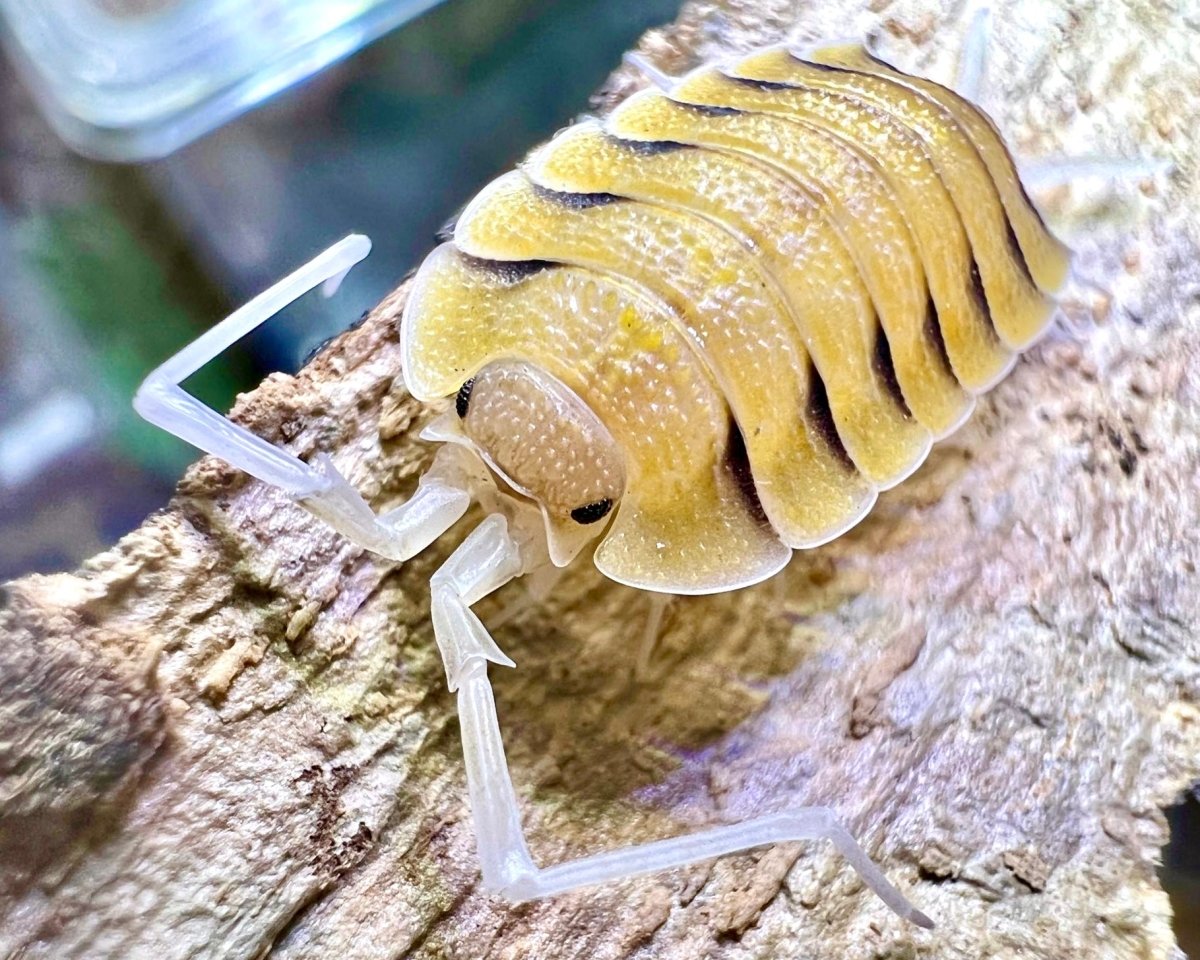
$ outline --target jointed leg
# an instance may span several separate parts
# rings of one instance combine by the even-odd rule
[[[1101,180],[1116,184],[1150,180],[1172,172],[1174,165],[1171,161],[1159,158],[1123,158],[1099,156],[1051,157],[1034,160],[1017,157],[1016,161],[1021,183],[1031,193],[1074,184],[1084,180]],[[971,102],[978,102],[985,81],[991,16],[988,6],[979,6],[972,14],[959,59],[959,74],[954,88]],[[1059,295],[1061,305],[1073,300],[1087,304],[1094,300],[1107,301],[1112,295],[1104,284],[1082,273],[1078,261],[1073,258],[1066,292]],[[1089,336],[1095,325],[1089,305],[1082,315],[1074,315],[1067,309],[1059,309],[1059,323],[1072,336],[1082,338]]]
[[[543,604],[551,595],[556,587],[562,580],[568,568],[557,567],[551,562],[547,551],[544,559],[523,576],[521,585],[524,589],[523,595],[512,600],[498,613],[492,619],[493,628],[498,628],[523,616],[529,611]]]
[[[990,29],[991,11],[986,5],[976,8],[971,17],[959,56],[958,73],[954,89],[962,96],[974,103],[978,102],[986,79],[987,57]]]
[[[623,62],[637,70],[663,92],[669,92],[677,82],[677,78],[670,75],[660,69],[639,53],[632,51],[627,51],[622,58]]]
[[[226,419],[183,391],[179,384],[218,354],[314,287],[324,284],[326,292],[331,294],[349,270],[369,253],[370,241],[364,236],[347,237],[239,309],[154,370],[141,385],[134,399],[134,407],[143,418],[192,444],[299,498],[327,490],[334,481],[328,476]]]
[[[315,468],[332,479],[332,484],[325,490],[297,499],[300,504],[353,542],[373,552],[394,560],[405,560],[417,554],[439,537],[465,513],[471,502],[471,491],[476,483],[477,460],[461,447],[446,445],[439,448],[431,465],[420,478],[417,489],[405,504],[380,516],[376,515],[353,486],[338,473],[329,458],[323,455],[314,458]]]
[[[634,677],[639,681],[649,678],[651,662],[662,633],[662,625],[666,611],[676,597],[672,594],[656,593],[647,593],[647,616],[644,624],[642,637],[634,668]]]
[[[256,436],[205,405],[182,389],[181,382],[218,354],[299,297],[319,285],[330,296],[349,270],[369,253],[370,241],[364,236],[352,235],[339,242],[239,309],[153,371],[142,384],[133,400],[136,411],[150,422],[291,495],[305,507],[357,543],[393,559],[407,559],[433,541],[464,513],[470,501],[471,464],[464,450],[441,452],[412,499],[390,515],[378,517],[327,457],[320,457],[311,465]]]
[[[1099,156],[1080,156],[1017,161],[1022,184],[1031,191],[1066,185],[1086,179],[1132,182],[1153,178],[1171,172],[1174,166],[1170,161],[1159,158],[1123,158]],[[954,87],[959,94],[974,103],[978,103],[986,79],[987,55],[991,29],[991,11],[985,4],[974,9],[967,29],[959,59],[958,75]]]
[[[1036,160],[1018,159],[1017,163],[1022,182],[1031,191],[1046,190],[1060,186],[1066,186],[1087,179],[1132,183],[1144,180],[1151,180],[1174,171],[1174,162],[1163,158],[1124,158],[1097,156],[1045,158]]]
[[[806,808],[593,856],[543,869],[533,863],[522,831],[517,798],[511,782],[487,669],[487,661],[512,664],[499,650],[468,606],[522,572],[521,549],[501,516],[490,516],[473,532],[433,579],[433,621],[451,689],[456,690],[472,810],[485,888],[517,900],[536,898],[637,874],[660,871],[766,844],[807,839],[830,839],[865,881],[896,913],[922,926],[933,926],[930,920],[906,901],[826,808]]]

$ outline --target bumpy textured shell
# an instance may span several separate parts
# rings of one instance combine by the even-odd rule
[[[414,396],[445,398],[492,360],[521,358],[548,370],[589,405],[624,450],[627,487],[595,556],[598,568],[614,579],[651,589],[692,593],[729,589],[763,579],[785,564],[792,548],[812,547],[844,532],[868,512],[878,491],[899,482],[921,463],[933,442],[963,422],[978,394],[996,382],[1049,322],[1069,265],[1068,252],[1046,229],[1021,186],[1012,160],[993,124],[971,104],[942,86],[903,74],[856,46],[829,46],[800,58],[782,47],[763,50],[721,68],[701,67],[664,92],[644,90],[604,118],[571,126],[532,154],[520,169],[487,186],[459,218],[452,241],[433,251],[417,274],[403,320],[405,375]]]

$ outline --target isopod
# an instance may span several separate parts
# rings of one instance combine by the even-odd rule
[[[690,595],[732,590],[770,578],[799,550],[834,539],[864,517],[880,491],[904,479],[1047,327],[1070,267],[1069,252],[1046,228],[1021,184],[1012,158],[993,123],[960,93],[894,69],[857,44],[827,44],[801,52],[785,43],[635,93],[605,117],[571,125],[481,192],[459,216],[451,238],[428,256],[411,283],[401,328],[404,381],[417,399],[454,401],[422,434],[441,445],[412,498],[379,517],[324,456],[308,464],[254,436],[185,395],[178,382],[255,326],[320,282],[331,286],[370,250],[366,237],[350,236],[238,311],[151,374],[134,401],[144,417],[283,491],[357,544],[393,560],[406,560],[436,540],[478,500],[488,514],[431,579],[432,620],[460,720],[484,886],[514,899],[527,899],[786,840],[829,838],[869,885],[899,916],[930,927],[825,808],[804,808],[540,869],[528,853],[504,752],[486,664],[512,665],[470,607],[517,576],[570,563],[593,543],[595,566],[613,580],[651,591]]]

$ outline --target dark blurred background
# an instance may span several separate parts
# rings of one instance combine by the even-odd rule
[[[587,107],[588,98],[644,30],[674,19],[679,0],[406,0],[415,9],[433,8],[160,160],[121,164],[87,161],[68,149],[43,118],[9,58],[0,58],[0,581],[31,572],[69,569],[114,541],[167,501],[178,475],[197,453],[135,418],[129,401],[145,373],[236,306],[350,231],[366,232],[375,249],[331,301],[308,297],[189,381],[189,387],[220,410],[271,370],[295,370],[311,349],[382,299],[434,244],[434,233],[486,182]],[[1191,794],[1167,812],[1173,829],[1163,874],[1177,913],[1181,946],[1200,960],[1200,802]],[[186,0],[95,0],[129,24]],[[0,11],[12,16],[24,0],[0,0]]]
[[[189,387],[220,410],[271,370],[295,370],[311,349],[382,299],[434,244],[434,234],[482,185],[588,107],[588,99],[643,31],[674,19],[679,0],[446,0],[367,46],[160,160],[120,164],[89,161],[67,149],[39,112],[11,57],[0,62],[0,520],[0,581],[30,572],[68,569],[114,541],[167,501],[176,478],[197,452],[137,419],[129,403],[146,372],[232,309],[347,233],[364,232],[375,247],[332,300],[308,297],[189,381]],[[181,0],[105,0],[131,22]]]

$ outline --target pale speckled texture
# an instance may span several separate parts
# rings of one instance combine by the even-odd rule
[[[821,439],[810,437],[795,410],[802,410],[809,396],[807,358],[799,332],[781,292],[750,253],[727,234],[698,217],[635,202],[620,202],[579,209],[542,197],[522,175],[514,174],[493,182],[473,200],[457,223],[454,243],[471,256],[512,260],[555,259],[627,277],[669,306],[697,349],[704,353],[744,432],[746,447],[762,505],[780,539],[790,544],[815,542],[843,523],[865,497],[865,492]]]
[[[755,583],[786,565],[789,552],[752,514],[729,471],[722,469],[731,414],[708,374],[657,304],[619,281],[577,268],[540,269],[513,283],[471,261],[446,243],[428,258],[413,282],[405,310],[405,348],[413,392],[434,397],[454,391],[456,383],[498,357],[517,355],[534,361],[568,385],[608,424],[624,450],[629,482],[596,558],[598,567],[622,583],[661,583],[667,579],[702,586],[728,586],[731,572]]]
[[[467,434],[486,451],[503,474],[563,522],[570,522],[573,510],[601,500],[616,502],[625,486],[622,452],[610,433],[580,397],[536,367],[524,364],[502,363],[485,369],[475,377],[462,424]]]
[[[1052,333],[980,405],[975,417],[850,535],[797,557],[778,583],[787,617],[775,617],[776,586],[676,603],[644,683],[631,677],[642,602],[580,565],[548,605],[496,631],[520,669],[496,672],[498,698],[536,855],[549,858],[802,802],[834,803],[886,869],[940,925],[926,934],[889,917],[828,849],[783,848],[518,908],[478,893],[456,731],[429,630],[425,587],[435,555],[397,567],[361,555],[271,492],[206,459],[189,472],[174,506],[76,574],[30,579],[8,586],[0,658],[51,645],[72,662],[113,664],[96,697],[162,705],[131,713],[86,705],[55,737],[109,715],[120,749],[77,766],[96,816],[31,883],[5,861],[0,899],[0,954],[23,957],[522,958],[1177,958],[1153,864],[1165,834],[1160,808],[1200,775],[1200,664],[1197,524],[1200,520],[1200,188],[1193,135],[1200,125],[1197,17],[1146,3],[997,5],[993,82],[984,102],[1025,155],[1095,152],[1171,156],[1180,170],[1159,188],[1081,184],[1046,197],[1049,216],[1112,296],[1093,295],[1102,323]],[[326,449],[381,509],[404,495],[425,451],[408,439],[425,412],[395,388],[399,294],[295,378],[273,377],[238,406],[242,422],[305,453]],[[751,0],[689,6],[679,30],[646,42],[645,52],[670,69],[700,53],[772,40],[799,16],[814,36],[881,30],[880,47],[903,66],[947,68],[958,21],[936,3],[808,4]],[[38,785],[36,751],[20,810],[55,809],[57,795]],[[516,591],[482,606],[489,621]],[[141,678],[157,650],[152,696]]]
[[[881,273],[897,275],[901,283],[917,287],[920,308],[924,308],[925,280],[936,305],[948,353],[958,380],[974,390],[988,385],[1011,364],[1012,356],[996,339],[969,290],[969,263],[960,229],[947,231],[931,216],[908,222],[914,229],[905,229],[904,214],[892,192],[859,156],[828,139],[809,136],[800,126],[783,117],[754,113],[702,118],[660,96],[628,98],[608,119],[610,129],[631,137],[648,128],[689,143],[719,147],[746,154],[798,178],[828,205],[854,251],[873,251],[873,259],[859,267],[880,302],[899,295]],[[804,175],[816,169],[821,176]],[[925,211],[927,202],[915,208]]]
[[[882,376],[872,368],[877,321],[866,288],[840,234],[820,212],[816,200],[793,182],[755,161],[712,150],[678,148],[643,156],[607,136],[599,126],[572,126],[539,152],[540,163],[525,163],[521,169],[539,186],[585,193],[600,191],[698,213],[735,235],[762,260],[791,305],[806,346],[822,374],[835,422],[840,416],[842,437],[851,453],[860,443],[872,448],[868,461],[898,475],[915,467],[917,456],[928,447],[929,432],[905,421]],[[906,318],[919,335],[926,315],[924,299],[919,311]],[[911,367],[896,362],[897,375],[909,384],[913,380]],[[854,412],[868,413],[873,429],[862,429],[865,417]],[[939,357],[929,356],[935,371],[944,367]],[[952,384],[951,393],[962,401],[962,391]],[[939,426],[949,425],[944,415]]]
[[[988,300],[991,318],[1001,339],[1013,349],[1021,349],[1037,338],[1053,311],[1053,301],[1041,293],[1012,256],[1004,239],[1007,223],[992,180],[980,154],[951,119],[925,99],[885,79],[857,74],[832,73],[801,63],[788,54],[777,54],[772,65],[769,54],[737,64],[737,73],[771,81],[803,84],[802,88],[758,94],[744,98],[755,106],[763,103],[810,119],[823,127],[853,138],[880,168],[912,221],[916,210],[928,216],[931,225],[946,234],[957,210]],[[857,97],[869,107],[864,121]]]

